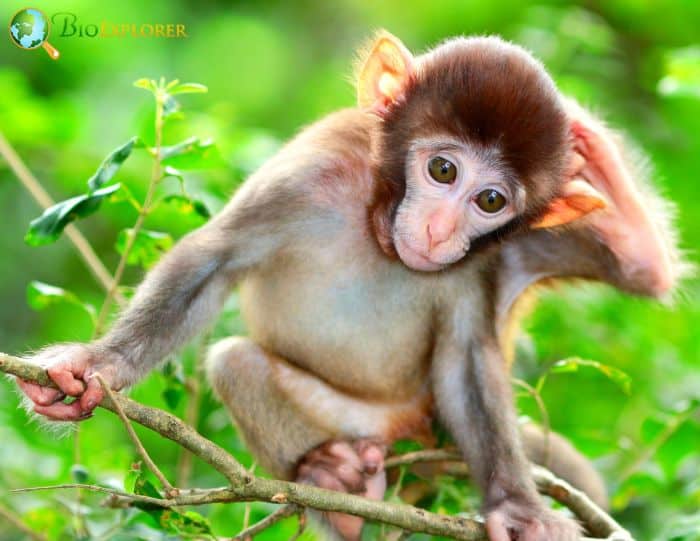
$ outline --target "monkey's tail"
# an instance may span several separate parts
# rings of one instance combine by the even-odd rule
[[[521,427],[522,438],[526,454],[531,461],[547,468],[556,475],[587,494],[598,506],[605,510],[609,509],[609,501],[606,487],[602,477],[593,467],[590,461],[578,451],[574,447],[569,441],[557,433],[551,432],[547,435],[540,426],[530,423]],[[547,439],[549,445],[547,450]]]

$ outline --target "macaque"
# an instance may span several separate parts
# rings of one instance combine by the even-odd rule
[[[240,284],[242,309],[250,336],[228,338],[211,347],[207,363],[208,377],[261,464],[273,475],[381,499],[386,483],[382,466],[387,445],[396,439],[424,435],[434,414],[448,429],[468,463],[472,477],[483,492],[483,508],[491,541],[567,541],[580,537],[577,523],[546,507],[536,492],[517,426],[505,352],[515,303],[530,286],[544,278],[573,276],[601,280],[631,292],[659,297],[671,289],[677,276],[677,254],[669,225],[654,209],[660,200],[636,182],[637,162],[625,160],[608,130],[559,94],[543,67],[521,48],[494,38],[455,38],[416,58],[396,38],[382,32],[368,51],[358,77],[358,108],[337,112],[304,130],[246,182],[220,214],[179,242],[147,276],[129,306],[105,336],[90,344],[55,345],[36,355],[60,390],[19,382],[38,413],[55,420],[87,419],[104,395],[94,375],[97,371],[117,390],[135,383],[162,359],[211,322],[233,287]],[[359,539],[362,520],[330,513],[329,522],[344,539]]]

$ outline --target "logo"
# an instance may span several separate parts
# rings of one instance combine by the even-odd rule
[[[17,12],[10,20],[9,30],[11,41],[18,47],[25,50],[31,50],[42,47],[53,60],[57,60],[60,55],[59,51],[52,46],[48,41],[50,29],[50,24],[48,19],[42,11],[34,8],[24,8]]]
[[[75,13],[63,12],[54,13],[49,20],[45,13],[35,8],[24,8],[15,13],[10,21],[9,28],[10,41],[22,50],[31,50],[42,47],[53,60],[57,60],[60,55],[59,51],[48,42],[49,33],[53,23],[59,38],[154,38],[179,39],[188,37],[186,25],[181,23],[167,22],[146,22],[142,23],[126,22],[117,22],[106,20],[82,22]]]

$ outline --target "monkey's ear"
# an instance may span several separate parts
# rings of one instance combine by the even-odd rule
[[[562,194],[553,200],[543,216],[531,225],[532,228],[548,228],[570,223],[596,210],[605,208],[608,204],[604,197],[586,181],[579,179],[567,181],[563,188]]]
[[[358,105],[363,108],[370,108],[382,117],[388,110],[389,106],[402,98],[406,87],[413,73],[413,58],[411,54],[398,38],[385,31],[381,31],[369,49],[358,73],[357,82]]]

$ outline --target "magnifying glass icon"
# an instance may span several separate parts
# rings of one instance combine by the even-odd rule
[[[52,46],[48,41],[50,26],[49,20],[43,12],[34,8],[25,8],[16,12],[10,21],[9,30],[11,41],[20,48],[26,50],[31,50],[42,47],[53,60],[57,60],[60,55],[59,51]]]

